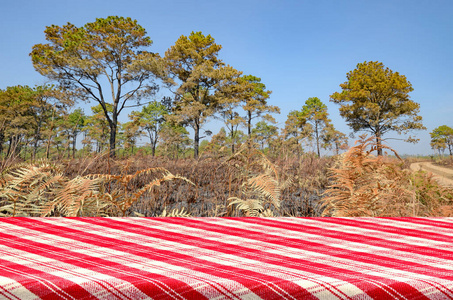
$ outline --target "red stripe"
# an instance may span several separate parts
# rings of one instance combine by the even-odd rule
[[[405,252],[419,254],[421,255],[435,257],[447,260],[451,260],[453,256],[453,251],[441,249],[435,249],[425,246],[421,246],[395,241],[390,241],[383,238],[374,237],[369,235],[364,235],[338,231],[312,225],[306,225],[299,223],[287,223],[277,222],[264,218],[259,218],[255,219],[251,218],[236,218],[238,219],[230,218],[240,222],[257,224],[272,227],[299,232],[302,232],[337,239],[369,245]],[[317,221],[317,220],[322,218],[310,218]]]
[[[13,295],[7,290],[1,286],[0,287],[0,296],[3,297],[5,298],[3,299],[10,299],[8,300],[16,299],[20,299],[18,298]]]
[[[346,250],[330,247],[324,244],[309,242],[304,240],[287,238],[283,239],[279,236],[265,235],[259,232],[236,228],[233,231],[230,227],[219,224],[214,225],[197,220],[191,219],[180,219],[176,218],[171,220],[163,219],[159,219],[159,221],[172,223],[204,230],[222,233],[228,232],[228,235],[231,235],[271,243],[269,242],[285,246],[299,247],[307,250],[324,253],[323,254],[340,256],[335,253],[330,253],[333,251],[339,253],[346,253],[340,257],[359,261],[359,257],[363,259],[364,253],[359,252],[348,255]],[[370,294],[370,291],[374,291],[375,287],[362,279],[366,278],[371,281],[377,281],[392,286],[394,283],[405,287],[405,291],[410,298],[416,295],[424,297],[418,290],[405,283],[399,282],[383,277],[371,276],[361,273],[334,267],[329,265],[316,263],[309,261],[301,261],[308,266],[304,267],[311,272],[336,278],[352,283],[360,288]],[[247,222],[254,222],[254,218],[230,218],[233,220]],[[444,273],[448,271],[444,269],[429,268],[437,271]],[[410,262],[394,260],[394,262],[405,265]],[[357,284],[357,279],[361,279],[360,284],[368,284],[362,287]],[[380,299],[384,296],[389,295],[376,295],[375,299]],[[442,278],[447,279],[453,278],[452,276],[441,276]],[[364,262],[374,263],[371,261],[361,260]],[[257,222],[264,220],[258,217]],[[414,264],[421,267],[427,266]],[[384,259],[392,259],[384,257]],[[223,229],[218,227],[225,227]],[[440,277],[438,273],[436,275]]]
[[[286,246],[296,246],[305,250],[324,254],[330,256],[349,259],[353,258],[353,260],[368,263],[375,265],[378,261],[380,266],[397,269],[402,265],[410,266],[412,271],[417,270],[424,271],[423,274],[448,280],[453,279],[453,273],[447,276],[443,275],[450,270],[430,266],[375,254],[334,247],[321,243],[312,242],[299,239],[286,239],[282,242],[280,237],[273,237],[269,234],[265,239],[261,233],[236,228],[234,232],[241,233],[234,236],[267,242],[271,241],[275,244]],[[281,265],[280,259],[288,259],[288,257],[254,249],[220,242],[207,240],[200,237],[172,232],[169,236],[169,231],[152,228],[152,232],[149,231],[149,226],[138,224],[127,223],[128,227],[126,231],[146,236],[194,246],[220,252],[242,256],[246,253],[251,253],[255,259],[258,253],[264,259],[269,259],[269,264],[274,262],[270,259],[275,256],[278,265]],[[110,219],[99,219],[95,220],[91,219],[82,220],[92,224],[96,224],[118,230],[124,230],[124,222]],[[215,230],[209,227],[208,231],[224,233],[222,229]],[[216,227],[222,226],[216,223]],[[293,267],[293,264],[287,265]]]
[[[147,226],[128,223],[119,221],[112,219],[83,219],[77,218],[76,220],[88,223],[101,224],[105,227],[110,228],[114,228],[128,232],[138,233],[145,236],[154,237],[165,240],[169,240],[184,244],[194,245],[200,247],[213,250],[224,253],[249,258],[256,260],[258,257],[267,263],[274,264],[282,264],[289,267],[302,269],[299,264],[305,263],[304,270],[314,273],[319,272],[320,275],[324,270],[315,269],[321,267],[327,270],[323,274],[330,277],[334,277],[331,271],[336,272],[336,269],[325,264],[316,264],[309,261],[297,259],[289,258],[285,256],[276,255],[245,247],[236,246],[229,244],[209,241],[202,238],[160,230]],[[259,240],[257,237],[262,236],[262,240],[267,243],[271,242],[282,245],[291,246],[297,245],[306,249],[318,250],[326,246],[319,243],[315,243],[304,241],[300,239],[286,239],[282,242],[280,237],[270,234],[266,234],[258,233],[252,230],[236,229],[220,224],[207,224],[203,221],[187,219],[176,219],[180,223],[175,223],[174,219],[153,219],[163,223],[179,224],[184,226],[205,229],[208,228],[213,228],[212,232],[219,232],[226,235],[239,236],[243,238],[251,238]],[[28,224],[24,227],[42,231],[43,232],[52,232],[52,234],[66,237],[75,240],[89,241],[94,245],[99,245],[95,239],[100,239],[105,240],[106,238],[102,236],[102,230],[99,234],[88,234],[81,230],[70,229],[64,225],[54,225],[43,222],[31,222],[32,219],[25,219]],[[165,257],[166,253],[160,250],[159,251],[151,247],[143,246],[133,243],[128,242],[127,247],[135,246],[139,250],[129,251],[130,253],[144,257],[148,257],[146,251],[155,253],[158,258]],[[420,297],[420,294],[414,294],[411,290],[407,290],[408,285],[396,282],[392,283],[385,279],[390,286],[396,286],[399,292],[403,291],[406,295],[412,299]],[[357,273],[363,281],[364,274],[356,272],[349,271],[345,269],[337,268],[346,274],[342,276],[347,276],[355,286],[359,286],[357,283]],[[113,247],[114,243],[121,244],[126,243],[118,238],[108,238],[106,243],[100,245],[112,249],[120,249],[120,251],[125,251],[122,247],[117,248]],[[284,229],[298,231],[302,231],[300,227],[301,224],[285,223]],[[172,262],[176,265],[181,265],[180,255],[176,255],[168,261]],[[336,248],[331,247],[326,249],[335,249],[334,256],[343,257],[340,255],[347,255]],[[382,299],[390,296],[383,292],[380,294],[371,295],[377,299]],[[374,258],[383,258],[383,256],[377,256],[369,255],[359,259],[370,259],[375,264]],[[355,256],[357,253],[364,254],[360,252],[351,251],[350,257],[344,256],[348,258],[357,260]],[[280,228],[276,225],[282,226],[282,222],[277,222],[270,220],[265,221],[275,223],[271,227]],[[259,224],[252,220],[234,219],[236,221]],[[211,262],[209,270],[214,270],[218,272],[217,267]],[[181,256],[183,260],[188,260],[187,257],[191,260],[195,260],[193,256]],[[194,269],[198,270],[197,261],[194,264],[187,262]],[[228,271],[223,271],[222,276],[229,279]],[[438,272],[438,270],[444,270],[431,267],[429,272]],[[336,231],[336,239],[339,233],[343,239],[343,233]],[[363,239],[368,237],[365,235],[360,235],[362,238],[361,243],[364,243]],[[389,262],[390,265],[399,261],[395,259]],[[364,280],[376,281],[371,276]],[[323,251],[328,255],[332,255],[332,251]],[[23,219],[16,225],[23,226]],[[184,237],[190,239],[189,241],[183,241]],[[259,274],[258,278],[263,278],[263,274]],[[282,279],[273,277],[273,281]],[[71,252],[64,250],[65,253],[71,254]],[[77,235],[84,235],[88,237],[80,237]],[[26,244],[31,242],[25,239]],[[106,261],[107,264],[113,264],[109,261]],[[265,295],[261,297],[273,296],[272,295]],[[200,259],[205,265],[206,261]],[[230,268],[223,265],[219,265],[222,267]],[[208,271],[207,274],[215,274]],[[57,248],[60,252],[62,248]],[[374,287],[371,283],[366,283],[370,285]],[[426,298],[422,294],[421,298]],[[171,235],[167,238],[165,235]],[[121,264],[119,268],[124,267]],[[94,257],[87,256],[91,259]],[[403,261],[405,264],[409,262]],[[260,223],[263,220],[259,219]],[[216,243],[219,246],[215,247]],[[81,255],[77,252],[76,255]],[[286,288],[283,283],[283,288]],[[418,281],[423,282],[423,280]]]
[[[178,280],[158,274],[148,272],[99,258],[86,255],[46,244],[23,239],[8,234],[0,233],[0,238],[2,238],[2,244],[11,248],[34,253],[38,255],[62,261],[85,269],[89,269],[101,273],[129,282],[145,294],[156,299],[165,299],[170,296],[162,290],[166,290],[175,297],[181,295],[188,299],[204,299],[205,297],[194,290],[189,286]],[[113,289],[116,293],[120,295],[120,299],[130,298],[115,286],[107,281],[102,281],[98,280],[97,283],[109,290]],[[174,289],[178,294],[173,293],[164,286],[167,285]],[[121,270],[132,274],[125,274],[116,270]],[[144,275],[152,280],[143,280]],[[35,225],[31,229],[38,229]],[[84,275],[78,275],[80,278]],[[81,231],[80,234],[85,234]]]
[[[300,287],[292,282],[279,278],[238,268],[215,263],[183,254],[154,248],[116,239],[105,237],[100,238],[100,236],[81,231],[68,227],[41,222],[37,219],[24,219],[17,221],[9,218],[8,222],[23,227],[59,236],[65,237],[98,246],[109,248],[144,257],[158,261],[162,261],[186,268],[213,275],[238,282],[252,291],[256,294],[265,299],[273,298],[277,299],[282,297],[281,293],[294,298],[299,299],[303,297],[315,299],[311,294],[302,291]],[[55,254],[48,256],[53,258]],[[178,290],[177,285],[173,289]],[[128,229],[123,227],[123,231]],[[42,247],[48,247],[46,244]],[[80,253],[74,254],[80,256]]]
[[[443,228],[453,230],[453,223],[449,222],[443,222],[443,218],[434,218],[436,219],[431,218],[427,219],[425,218],[405,217],[394,218],[386,217],[387,218],[382,217],[382,219],[384,219],[396,221],[406,222],[414,224],[428,225],[434,227]]]
[[[316,221],[341,225],[346,226],[351,226],[364,229],[370,229],[376,231],[413,237],[427,239],[435,241],[448,242],[452,242],[452,238],[453,237],[437,233],[422,231],[422,230],[406,228],[393,226],[385,224],[381,224],[378,222],[373,223],[365,221],[361,219],[348,219],[326,218],[317,218]]]
[[[249,248],[229,244],[216,241],[211,241],[189,235],[162,230],[155,228],[150,231],[149,226],[127,223],[127,231],[155,238],[189,245],[224,253],[261,261],[266,263],[288,267],[303,270],[307,270],[307,266],[319,268],[329,269],[329,272],[319,274],[334,277],[330,274],[332,269],[330,265],[318,263],[315,267],[310,260],[295,259],[280,255]],[[448,270],[424,265],[378,255],[364,253],[351,250],[345,250],[329,246],[324,244],[304,241],[297,239],[285,239],[284,243],[280,242],[281,238],[277,237],[273,242],[284,246],[295,245],[308,251],[312,251],[332,256],[383,266],[390,268],[399,269],[404,264],[406,268],[411,267],[410,271],[414,273],[422,273],[425,275],[446,279],[453,279],[453,275],[449,276],[444,275]],[[83,221],[93,224],[97,224],[118,230],[124,229],[124,222],[110,219],[83,219]],[[270,238],[264,238],[255,232],[246,231],[239,236],[270,242]],[[335,293],[332,289],[325,285],[323,286]],[[216,231],[209,227],[206,231]],[[219,233],[224,233],[224,230],[220,229]],[[238,228],[235,232],[243,231]],[[437,285],[446,288],[440,284]],[[186,225],[186,221],[182,224]],[[359,274],[363,277],[362,273]]]
[[[32,293],[42,299],[71,299],[72,296],[76,299],[80,299],[84,298],[89,299],[94,297],[81,286],[73,282],[57,276],[19,264],[10,261],[4,260],[0,258],[0,263],[2,276],[10,278],[18,282],[19,283]],[[59,291],[60,288],[63,291]]]
[[[212,241],[190,235],[166,231],[150,226],[127,223],[127,232],[138,234],[148,237],[159,239],[197,247],[202,249],[206,249],[217,252],[234,255],[235,256],[255,260],[259,259],[260,261],[280,266],[295,268],[294,262],[300,263],[300,261],[289,257],[276,254],[273,254],[250,248],[233,245],[216,241]],[[124,230],[124,222],[111,219],[97,219],[91,218],[89,219],[77,220],[106,227],[117,230]],[[338,296],[339,294],[345,297],[347,297],[344,293],[338,290],[334,287],[329,287],[329,285],[318,280],[313,279],[287,270],[287,274],[317,283]],[[309,295],[308,290],[306,295]],[[306,270],[302,268],[298,268],[301,269]]]

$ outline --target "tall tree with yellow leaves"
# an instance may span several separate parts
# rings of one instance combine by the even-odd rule
[[[405,134],[412,130],[422,130],[426,129],[422,124],[422,117],[418,115],[420,105],[409,98],[409,94],[413,89],[411,83],[407,80],[405,76],[386,68],[381,62],[374,61],[359,63],[355,69],[347,73],[347,81],[340,85],[342,92],[336,92],[330,96],[332,102],[340,104],[340,115],[346,119],[348,125],[352,128],[354,132],[361,131],[369,131],[376,137],[377,151],[378,155],[382,155],[382,136],[390,131],[394,131],[400,134]],[[406,141],[411,142],[419,141],[410,136]]]

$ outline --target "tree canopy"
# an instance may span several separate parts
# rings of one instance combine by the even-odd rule
[[[266,89],[265,84],[261,82],[261,78],[251,75],[246,75],[241,77],[241,83],[245,85],[245,89],[243,92],[244,101],[243,109],[245,110],[246,114],[245,118],[246,122],[248,136],[251,137],[252,127],[252,120],[256,118],[260,117],[264,114],[265,120],[275,123],[275,120],[267,113],[280,113],[280,109],[276,106],[272,106],[267,103],[267,100],[270,96],[272,92]]]
[[[327,107],[318,97],[312,97],[307,99],[302,107],[299,117],[299,121],[303,124],[307,123],[311,124],[313,137],[316,143],[317,151],[318,156],[320,156],[320,144],[321,140],[326,138],[326,135],[324,134],[324,130],[330,123],[330,119],[328,119]]]
[[[48,43],[34,45],[30,54],[35,69],[41,74],[60,83],[61,85],[78,93],[80,97],[96,101],[101,107],[110,129],[110,136],[109,140],[111,155],[114,156],[115,145],[118,121],[118,116],[126,106],[129,100],[139,100],[146,96],[151,95],[159,88],[153,79],[165,77],[160,56],[146,50],[153,43],[146,33],[145,29],[138,24],[135,19],[112,16],[105,18],[99,18],[94,22],[78,27],[70,23],[63,26],[52,25],[45,28],[45,37]],[[107,104],[112,104],[112,112],[108,111]]]
[[[431,147],[440,151],[445,150],[447,147],[449,151],[449,155],[452,156],[453,154],[453,128],[450,127],[446,125],[443,125],[436,128],[430,133],[431,139]]]
[[[188,36],[182,35],[170,49],[165,54],[165,59],[167,64],[168,72],[176,81],[178,87],[176,93],[175,105],[173,113],[179,123],[191,126],[194,131],[194,157],[198,158],[198,150],[200,138],[200,130],[207,120],[217,113],[224,104],[229,101],[234,101],[233,98],[224,97],[225,93],[223,91],[233,85],[237,84],[237,78],[242,74],[230,66],[226,65],[218,58],[218,54],[221,49],[221,45],[216,44],[214,38],[209,35],[205,35],[200,32],[193,32]]]
[[[144,106],[140,112],[136,111],[132,112],[129,116],[133,123],[137,125],[140,129],[146,132],[149,138],[152,151],[152,156],[155,156],[155,152],[160,133],[162,129],[162,126],[165,121],[165,116],[169,113],[165,105],[156,101],[154,101],[145,106]]]
[[[422,124],[422,117],[418,115],[420,105],[409,98],[409,94],[413,89],[411,83],[407,80],[405,76],[393,71],[386,67],[380,62],[375,61],[359,63],[355,69],[347,73],[347,81],[340,85],[342,92],[336,92],[330,96],[332,102],[340,104],[340,115],[346,119],[347,124],[351,127],[354,132],[361,131],[368,131],[375,135],[378,147],[378,155],[382,155],[381,141],[384,134],[390,131],[396,131],[398,134],[407,133],[412,130],[419,130],[426,129]],[[406,141],[413,142],[418,141],[410,137]]]

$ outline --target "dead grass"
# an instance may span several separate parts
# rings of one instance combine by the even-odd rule
[[[167,158],[138,155],[123,159],[112,160],[106,154],[90,157],[61,161],[57,164],[50,162],[27,164],[9,163],[7,168],[2,170],[0,178],[0,215],[5,216],[179,216],[209,217],[220,216],[294,216],[298,217],[325,216],[452,216],[453,191],[440,187],[428,174],[421,172],[412,173],[407,167],[409,162],[389,157],[375,157],[371,154],[375,147],[372,139],[362,139],[357,145],[339,157],[318,157],[311,154],[294,157],[269,159],[255,148],[244,148],[232,157],[219,157],[205,156],[198,160],[188,159],[172,160]]]
[[[332,171],[333,184],[329,186],[322,201],[324,210],[323,216],[354,217],[369,216],[375,217],[384,216],[451,216],[449,207],[453,204],[453,191],[441,186],[428,174],[422,171],[412,172],[406,167],[404,163],[392,149],[384,147],[394,152],[397,158],[383,157],[375,157],[371,153],[377,149],[373,137],[369,138],[363,137],[351,148],[341,157]]]

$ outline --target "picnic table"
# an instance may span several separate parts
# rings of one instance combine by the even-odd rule
[[[453,218],[0,218],[0,299],[246,299],[453,299]]]

